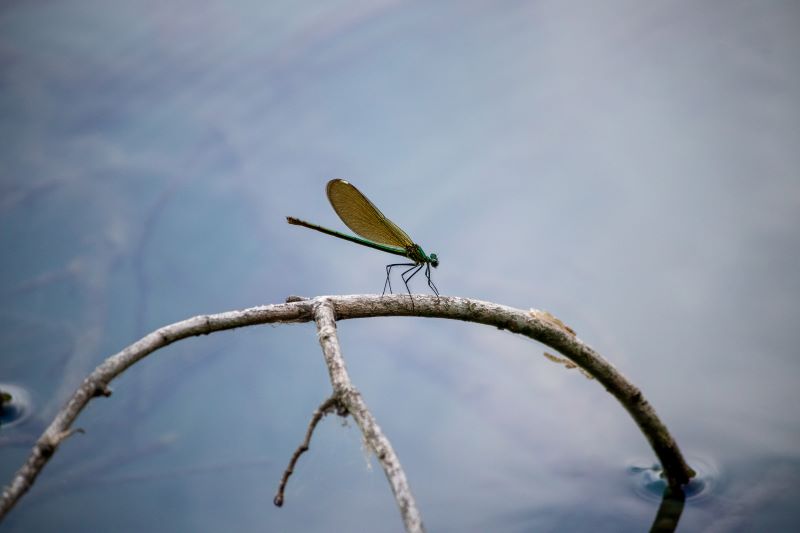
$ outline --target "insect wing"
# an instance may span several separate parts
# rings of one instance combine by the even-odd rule
[[[337,214],[347,227],[359,235],[376,243],[404,248],[414,243],[405,232],[387,218],[353,185],[343,179],[333,179],[327,183],[326,191],[329,201]]]

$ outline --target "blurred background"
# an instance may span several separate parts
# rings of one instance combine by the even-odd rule
[[[282,302],[288,295],[380,293],[391,256],[285,223],[286,214],[345,231],[325,198],[325,183],[336,176],[351,181],[441,264],[432,274],[441,293],[547,310],[563,320],[644,391],[701,477],[680,519],[680,531],[784,531],[800,529],[796,490],[800,477],[799,371],[800,263],[800,6],[797,2],[701,1],[360,2],[10,1],[0,8],[0,387],[14,396],[0,427],[0,484],[8,483],[44,427],[86,374],[100,362],[158,326],[200,314]],[[153,354],[113,383],[113,397],[95,400],[76,422],[88,433],[70,438],[3,524],[3,531],[402,531],[402,525],[384,475],[364,449],[356,426],[325,418],[290,482],[282,510],[271,504],[280,476],[312,413],[331,390],[312,324],[247,328],[184,341]],[[643,531],[650,527],[660,500],[645,478],[656,459],[626,411],[596,383],[545,360],[540,344],[489,327],[432,319],[386,318],[341,322],[338,330],[351,375],[399,453],[429,531]],[[411,290],[430,292],[420,275]]]

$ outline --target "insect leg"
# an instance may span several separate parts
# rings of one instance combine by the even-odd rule
[[[424,265],[422,264],[414,264],[413,266],[404,272],[401,276],[406,287],[407,291],[410,297],[411,293],[408,286],[408,282],[421,270]],[[407,273],[412,271],[413,271],[407,278],[405,277]]]
[[[386,278],[382,294],[382,296],[385,295],[387,284],[391,295],[393,293],[392,292],[390,280],[390,275],[391,269],[393,265],[387,265],[386,268]]]
[[[431,278],[431,274],[430,263],[426,264],[425,275],[426,275],[429,287],[433,290],[437,297],[438,298],[439,297],[439,293],[436,287]]]
[[[398,263],[396,264],[391,264],[386,266],[386,271],[387,275],[382,295],[385,295],[385,290],[386,292],[387,284],[391,295],[392,291],[391,285],[390,276],[391,269],[396,266],[417,266],[412,263]]]

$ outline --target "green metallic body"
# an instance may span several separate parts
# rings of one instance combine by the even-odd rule
[[[351,235],[346,234],[292,217],[286,217],[289,224],[298,225],[319,231],[323,233],[392,254],[406,257],[416,264],[420,264],[433,263],[435,259],[428,256],[420,246],[416,244],[411,245],[406,248],[391,246],[378,243]]]

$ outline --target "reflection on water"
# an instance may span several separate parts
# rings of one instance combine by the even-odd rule
[[[689,455],[687,459],[688,464],[694,469],[696,474],[687,485],[683,486],[681,501],[687,499],[692,502],[700,501],[711,496],[715,487],[719,482],[720,474],[718,468],[705,458],[700,458]],[[663,469],[656,462],[648,466],[631,465],[628,470],[632,480],[634,491],[641,497],[654,501],[663,499],[669,490],[666,479],[663,474]]]
[[[686,497],[684,491],[680,489],[666,488],[663,494],[663,498],[651,527],[651,532],[670,533],[677,529],[681,515],[683,511]]]
[[[660,504],[650,531],[668,533],[676,530],[682,513],[687,502],[695,504],[705,499],[713,497],[713,489],[719,482],[719,472],[708,460],[695,457],[688,456],[687,460],[696,474],[688,484],[681,488],[670,487],[660,465],[654,464],[647,466],[629,466],[629,471],[635,493],[639,496],[652,501],[660,500]]]

